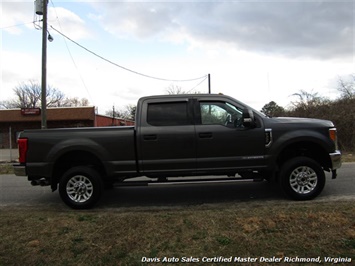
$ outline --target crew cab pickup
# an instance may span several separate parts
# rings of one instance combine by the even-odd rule
[[[170,95],[143,97],[138,101],[135,126],[125,127],[53,129],[37,130],[26,130],[20,134],[18,141],[19,153],[19,163],[14,165],[15,175],[27,176],[32,185],[50,185],[53,192],[59,187],[59,193],[63,201],[70,207],[80,209],[92,207],[97,203],[106,185],[126,182],[126,179],[142,176],[151,178],[152,182],[169,182],[170,177],[205,176],[225,176],[225,178],[239,178],[277,181],[286,196],[296,200],[307,200],[315,198],[322,192],[326,180],[324,171],[332,172],[332,177],[336,179],[336,171],[341,165],[341,154],[337,145],[337,131],[331,121],[300,118],[271,118],[228,96],[211,94],[203,95]]]

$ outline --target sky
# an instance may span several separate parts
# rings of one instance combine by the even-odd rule
[[[55,40],[47,43],[47,81],[49,85],[62,91],[69,97],[87,98],[91,104],[97,107],[99,113],[104,114],[114,106],[116,110],[137,102],[141,96],[166,94],[169,87],[180,87],[183,91],[208,93],[208,80],[204,78],[210,73],[211,92],[229,95],[259,110],[270,101],[275,101],[279,106],[288,107],[295,98],[291,95],[302,90],[333,99],[338,98],[337,83],[339,77],[345,79],[355,72],[355,1],[278,0],[222,1],[211,0],[195,1],[122,1],[117,0],[99,1],[68,1],[50,0],[48,4],[48,31]],[[1,70],[0,101],[14,98],[13,89],[18,85],[31,80],[41,82],[42,39],[41,22],[42,16],[35,15],[34,1],[0,0],[0,64]]]

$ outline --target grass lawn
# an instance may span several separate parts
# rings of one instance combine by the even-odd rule
[[[213,205],[202,205],[189,207],[114,209],[86,211],[75,211],[65,208],[56,210],[48,209],[9,207],[0,208],[0,265],[155,265],[159,264],[192,265],[236,265],[238,260],[240,265],[273,265],[272,260],[280,260],[282,266],[285,260],[293,260],[292,265],[306,265],[297,261],[301,259],[320,261],[324,263],[326,259],[344,259],[353,261],[345,265],[353,265],[355,258],[355,205],[353,201],[325,202],[314,201],[308,202],[271,201],[267,202],[250,203],[244,202]],[[309,265],[319,265],[319,263],[305,263]],[[255,257],[256,263],[251,262]],[[164,263],[165,259],[171,263]]]

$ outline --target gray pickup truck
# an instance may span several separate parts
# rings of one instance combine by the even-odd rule
[[[337,132],[332,122],[324,120],[297,118],[271,118],[230,97],[223,95],[169,95],[144,97],[138,101],[135,127],[80,128],[37,130],[26,130],[20,134],[18,141],[19,153],[19,163],[14,165],[15,175],[27,176],[32,185],[50,185],[54,192],[59,184],[59,193],[63,201],[70,207],[80,209],[89,208],[98,202],[105,186],[125,182],[130,178],[142,176],[148,177],[151,182],[170,182],[173,177],[200,176],[224,176],[231,179],[253,179],[277,181],[286,196],[296,200],[306,200],[313,199],[322,192],[325,184],[325,171],[332,172],[332,178],[336,178],[336,169],[341,166],[341,155],[337,145]]]

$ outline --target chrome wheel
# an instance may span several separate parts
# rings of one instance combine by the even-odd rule
[[[296,200],[309,200],[314,198],[319,195],[322,191],[325,185],[325,175],[322,166],[318,162],[311,158],[301,156],[288,159],[281,167],[279,174],[279,180],[280,186],[283,192],[289,197]]]
[[[290,176],[290,185],[292,189],[296,192],[300,194],[307,194],[311,192],[315,189],[317,185],[318,179],[316,172],[311,168],[307,166],[301,166],[293,170]]]
[[[66,188],[66,192],[69,198],[73,201],[78,203],[82,203],[87,201],[92,197],[94,190],[93,184],[92,183],[88,177],[81,175],[74,175],[67,183]]]
[[[64,203],[72,208],[77,209],[87,209],[93,207],[99,200],[102,194],[103,184],[100,173],[91,167],[85,166],[76,166],[67,170],[63,175],[60,180],[59,185],[59,193]]]

